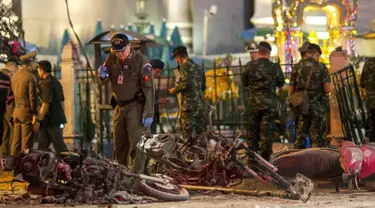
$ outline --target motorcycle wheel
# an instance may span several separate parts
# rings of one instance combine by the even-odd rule
[[[185,189],[173,184],[161,184],[153,181],[141,180],[138,185],[139,190],[143,193],[147,195],[163,201],[185,201],[189,199],[189,192]]]

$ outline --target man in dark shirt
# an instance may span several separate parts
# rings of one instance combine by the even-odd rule
[[[42,105],[39,112],[39,119],[43,122],[41,123],[42,127],[40,133],[40,137],[38,145],[38,149],[43,150],[48,150],[51,143],[52,143],[57,154],[68,150],[63,140],[62,133],[60,125],[66,123],[66,119],[62,105],[64,99],[62,87],[59,81],[51,75],[51,62],[43,60],[45,61],[39,61],[38,74],[41,79],[41,85]]]
[[[0,144],[2,143],[2,139],[3,131],[4,123],[3,125],[4,118],[6,111],[6,104],[7,100],[11,94],[11,85],[10,78],[7,74],[0,72]]]
[[[15,106],[13,94],[11,91],[11,95],[7,97],[6,106],[6,111],[4,116],[3,125],[3,132],[0,136],[1,138],[2,136],[2,140],[0,148],[0,157],[6,158],[5,157],[9,156],[12,140],[13,133],[12,114]],[[18,67],[16,63],[15,65],[16,67],[13,66],[14,61],[8,61],[6,66],[7,67],[0,70],[0,73],[2,73],[10,77],[14,74]]]
[[[160,126],[160,116],[159,105],[161,105],[167,103],[168,100],[165,98],[159,98],[159,89],[156,85],[155,88],[155,94],[154,113],[154,117],[153,122],[151,126],[151,132],[152,134],[156,134],[157,127],[158,123]],[[154,79],[158,79],[160,76],[160,72],[161,74],[163,67],[164,69],[164,64],[161,60],[157,59],[154,59],[150,61],[152,68]],[[160,79],[158,81],[158,83],[160,83]]]

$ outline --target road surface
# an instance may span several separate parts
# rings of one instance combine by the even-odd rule
[[[299,207],[336,208],[375,208],[375,200],[374,193],[365,191],[364,187],[360,190],[356,190],[350,195],[346,190],[345,185],[343,185],[339,194],[335,193],[335,189],[333,184],[323,184],[319,183],[318,188],[307,203],[300,201],[290,200],[273,197],[263,197],[245,196],[230,194],[225,194],[217,192],[192,192],[192,196],[189,201],[174,203],[162,203],[142,204],[120,205],[88,205],[74,206],[78,207],[102,208],[106,207],[129,208],[295,208]],[[275,188],[268,185],[264,185],[253,179],[247,179],[245,183],[237,188],[241,188],[250,190],[256,188],[260,190],[275,190]],[[0,183],[0,197],[12,194],[9,183]],[[52,204],[50,205],[8,205],[5,207],[31,207],[35,208],[54,207],[67,207],[65,206]],[[16,194],[17,195],[24,193],[25,184],[17,183]],[[8,175],[2,175],[0,172],[0,181],[7,181],[10,179]],[[5,205],[0,205],[0,207]]]

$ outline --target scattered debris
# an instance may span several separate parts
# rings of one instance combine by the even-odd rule
[[[128,170],[124,167],[119,169],[119,165],[108,160],[104,159],[98,159],[90,157],[86,157],[83,161],[82,166],[72,170],[72,176],[73,180],[66,182],[61,182],[55,185],[51,184],[41,187],[37,187],[30,185],[27,189],[29,193],[25,194],[20,197],[12,197],[7,195],[0,197],[0,204],[38,204],[42,203],[65,204],[73,205],[80,204],[140,204],[149,203],[154,201],[149,197],[134,194],[133,186],[137,181],[133,177],[129,177],[124,173]],[[31,197],[30,194],[41,194],[44,196],[38,197]]]

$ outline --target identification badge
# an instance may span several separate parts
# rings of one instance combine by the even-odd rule
[[[119,84],[123,84],[124,75],[123,77],[123,75],[119,75],[118,78],[117,83]]]

